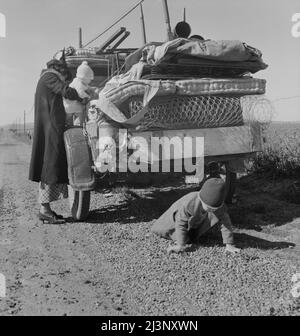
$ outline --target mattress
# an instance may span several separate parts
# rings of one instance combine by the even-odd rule
[[[194,96],[225,95],[252,95],[263,94],[265,93],[266,81],[263,79],[258,79],[248,77],[250,78],[219,79],[211,79],[211,78],[179,80],[175,81],[167,80],[160,81],[160,87],[157,96],[169,96],[173,95]],[[106,98],[107,98],[116,105],[120,105],[133,96],[143,96],[146,85],[157,85],[158,81],[144,80],[129,82],[105,93]]]
[[[157,96],[171,95],[176,93],[176,81],[160,81],[142,80],[138,81],[129,82],[111,90],[105,93],[105,97],[115,104],[119,105],[126,101],[130,98],[134,96],[143,96],[145,92],[147,85],[156,85],[160,84],[159,91],[158,89]]]
[[[230,94],[249,95],[264,94],[265,92],[266,81],[263,79],[247,78],[240,79],[236,78],[234,79],[200,79],[182,80],[176,82],[177,94],[182,95],[209,95]]]

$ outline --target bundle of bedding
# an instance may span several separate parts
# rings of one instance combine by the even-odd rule
[[[255,73],[268,67],[262,60],[262,54],[258,49],[254,48],[243,42],[236,40],[219,40],[221,41],[207,40],[204,41],[180,38],[164,43],[150,43],[139,49],[127,57],[125,61],[126,69],[129,70],[131,66],[142,61],[145,65],[143,73],[143,77],[152,75],[152,80],[155,73],[157,78],[159,78],[158,73],[164,76],[161,78],[167,78],[167,75],[178,75],[194,77],[238,77],[248,73]]]
[[[150,43],[128,56],[125,61],[127,72],[112,78],[101,91],[99,102],[99,108],[113,120],[127,127],[134,127],[145,130],[157,128],[173,129],[236,126],[243,125],[243,108],[241,102],[241,97],[249,95],[261,95],[265,93],[266,80],[244,75],[267,68],[260,51],[240,41],[216,41],[208,40],[204,41],[179,38],[165,43]]]

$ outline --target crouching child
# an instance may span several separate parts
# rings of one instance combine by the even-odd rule
[[[225,250],[232,253],[237,253],[241,250],[235,247],[231,221],[224,203],[225,195],[225,182],[220,178],[209,178],[203,185],[200,191],[192,192],[184,196],[175,202],[161,217],[157,219],[151,229],[151,231],[164,238],[175,241],[175,245],[169,247],[167,251],[169,255],[171,252],[178,253],[188,250],[192,244],[198,244],[199,238],[215,225],[220,222],[223,242],[226,246]]]

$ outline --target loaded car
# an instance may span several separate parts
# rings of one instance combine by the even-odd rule
[[[226,180],[228,202],[233,196],[236,173],[243,169],[243,160],[252,156],[263,148],[260,124],[254,121],[258,106],[266,101],[264,97],[266,83],[264,79],[253,78],[253,74],[268,67],[263,61],[260,51],[240,41],[218,41],[181,37],[177,33],[177,37],[164,43],[149,43],[138,49],[91,50],[77,49],[65,59],[73,75],[82,61],[87,61],[96,76],[91,84],[101,89],[98,98],[88,106],[84,126],[87,136],[85,137],[80,127],[74,127],[66,132],[66,144],[70,168],[69,170],[72,214],[75,219],[80,220],[85,218],[89,211],[90,193],[93,188],[93,177],[94,171],[102,177],[106,174],[115,175],[141,168],[139,175],[159,174],[164,172],[194,175],[199,183],[204,178],[208,167],[213,167],[215,173],[224,173]],[[187,168],[183,160],[193,162],[194,172]],[[184,147],[187,138],[190,142],[188,147]]]

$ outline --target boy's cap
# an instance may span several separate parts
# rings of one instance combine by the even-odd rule
[[[207,205],[213,208],[217,208],[221,206],[223,204],[225,197],[225,182],[220,178],[209,178],[203,185],[199,193],[200,197],[201,200]]]
[[[219,170],[219,166],[218,162],[214,161],[210,161],[212,162],[209,162],[207,166],[209,171],[214,171]]]

